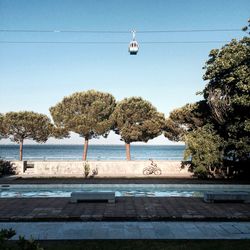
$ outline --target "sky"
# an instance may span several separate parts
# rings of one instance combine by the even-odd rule
[[[248,23],[250,9],[250,0],[244,0],[147,0],[52,0],[0,0],[0,30],[106,30],[129,31],[134,29],[138,31],[136,38],[140,46],[139,54],[131,57],[128,53],[128,44],[131,39],[131,34],[127,33],[121,34],[51,33],[24,33],[0,32],[0,41],[46,41],[105,42],[125,42],[125,44],[29,44],[20,43],[10,44],[0,43],[0,113],[29,110],[49,115],[49,108],[59,102],[62,98],[75,92],[93,89],[111,93],[119,101],[126,97],[140,96],[149,101],[161,112],[167,116],[174,109],[202,98],[195,93],[202,90],[206,83],[201,79],[204,72],[202,68],[208,58],[209,51],[214,48],[219,48],[226,42],[203,44],[143,44],[143,42],[156,41],[229,41],[234,38],[239,39],[245,34],[241,31],[185,33],[138,33],[144,30],[174,30],[197,29],[240,29]],[[92,144],[120,144],[120,137],[111,133],[107,139],[92,140]],[[59,140],[49,139],[48,143],[82,143],[83,139],[73,134],[70,139]],[[149,144],[172,144],[163,135],[149,142]],[[9,143],[9,140],[0,140],[1,144]]]

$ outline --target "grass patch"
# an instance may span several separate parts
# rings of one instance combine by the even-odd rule
[[[245,250],[250,249],[250,240],[88,240],[84,241],[40,241],[38,244],[46,250],[99,250],[97,249],[104,250],[138,250],[136,249],[145,250],[191,250],[189,249],[196,250]],[[11,243],[12,247],[16,244],[15,243]],[[18,249],[14,247],[13,249]]]

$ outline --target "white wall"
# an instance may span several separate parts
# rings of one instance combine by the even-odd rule
[[[96,178],[101,177],[145,177],[142,170],[150,165],[149,161],[89,161],[90,169],[90,176],[95,168],[98,170],[98,175],[95,176]],[[45,176],[54,177],[61,177],[66,176],[79,177],[84,176],[84,161],[29,161],[28,164],[34,164],[34,168],[25,171],[25,175]],[[188,172],[187,168],[181,169],[181,161],[156,161],[158,167],[161,169],[162,173],[159,177],[179,177],[183,176],[188,177],[192,174]],[[17,174],[23,174],[23,162],[17,161],[12,162],[17,166]],[[154,174],[149,176],[155,176]]]

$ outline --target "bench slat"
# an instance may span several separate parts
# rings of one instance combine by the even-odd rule
[[[210,203],[217,201],[225,201],[240,202],[249,203],[250,201],[250,193],[246,192],[207,192],[205,193],[204,194],[204,201]]]
[[[71,200],[69,200],[73,203],[77,203],[79,201],[107,201],[110,203],[114,203],[115,201],[115,192],[91,192],[83,191],[79,191],[77,192],[72,192],[71,195]]]

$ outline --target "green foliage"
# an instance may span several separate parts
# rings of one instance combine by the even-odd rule
[[[205,179],[209,178],[210,174],[209,170],[207,169],[203,166],[198,165],[197,167],[194,167],[192,164],[191,168],[192,166],[192,171],[195,177],[196,177],[200,179]]]
[[[51,133],[52,124],[50,122],[49,118],[45,115],[32,112],[24,111],[22,112],[10,112],[5,114],[4,116],[3,123],[6,130],[6,135],[13,141],[19,143],[23,142],[26,139],[32,139],[36,141],[37,142],[46,142]]]
[[[45,115],[29,111],[24,111],[20,112],[10,112],[5,114],[3,118],[3,124],[5,132],[6,137],[9,137],[12,141],[17,142],[20,146],[20,160],[22,160],[23,148],[23,143],[25,139],[31,139],[37,142],[43,143],[47,141],[48,137],[52,135],[52,130],[53,126],[51,123],[49,118]]]
[[[0,139],[1,139],[6,136],[6,133],[3,122],[4,121],[4,117],[1,113],[0,116]]]
[[[78,134],[86,139],[97,138],[100,136],[107,136],[113,124],[110,118],[116,105],[116,101],[112,95],[108,93],[104,93],[92,90],[84,92],[78,92],[66,97],[59,103],[55,106],[50,108],[50,111],[56,126],[64,131],[69,131],[74,132]]]
[[[42,246],[41,248],[40,246],[35,240],[31,238],[30,240],[26,240],[23,236],[19,236],[19,240],[18,240],[17,244],[20,250],[43,250]]]
[[[173,110],[170,114],[169,118],[166,119],[166,124],[164,130],[164,134],[168,139],[176,141],[183,141],[184,139],[184,135],[189,132],[204,125],[209,118],[208,106],[205,101],[199,101],[199,102],[191,104],[187,104],[184,106],[180,108]]]
[[[203,178],[215,174],[215,170],[220,169],[221,165],[223,153],[223,142],[222,138],[218,135],[216,133],[210,126],[205,126],[196,129],[185,135],[185,139],[186,147],[184,155],[184,160],[187,160],[191,158],[191,169],[195,175]]]
[[[87,178],[90,172],[90,166],[88,162],[84,162],[84,172],[85,178]]]
[[[144,100],[140,97],[132,97],[130,98],[126,98],[122,101],[118,103],[115,110],[113,114],[113,118],[115,122],[115,133],[120,134],[121,138],[124,142],[129,143],[139,141],[147,142],[149,140],[154,138],[158,136],[162,133],[162,130],[165,125],[165,121],[164,116],[162,113],[157,112],[156,108],[148,101]]]
[[[203,92],[205,99],[209,105],[214,119],[213,124],[218,134],[226,140],[225,151],[225,156],[231,158],[235,161],[239,161],[249,159],[250,151],[250,98],[250,38],[246,37],[239,41],[233,40],[228,44],[224,46],[219,50],[212,50],[210,53],[210,57],[205,66],[206,71],[203,79],[209,81]]]
[[[91,177],[93,178],[98,175],[98,168],[97,167],[92,170],[92,174]]]
[[[4,229],[0,230],[0,249],[3,250],[12,250],[17,249],[12,243],[12,245],[8,244],[7,243],[9,239],[16,235],[16,232],[12,229]],[[40,247],[39,244],[32,239],[28,240],[21,236],[19,236],[19,240],[17,242],[18,249],[22,250],[42,250],[44,249]]]
[[[53,126],[51,130],[51,136],[57,138],[55,139],[59,139],[68,138],[69,136],[69,131],[67,131],[67,129],[60,127],[58,127],[54,125]]]
[[[218,101],[220,101],[221,106],[224,102],[225,112],[233,112],[238,109],[243,107],[248,109],[250,106],[250,72],[249,68],[250,64],[250,38],[244,38],[239,41],[235,40],[224,46],[219,50],[218,49],[210,51],[210,58],[207,62],[204,68],[206,71],[203,77],[204,79],[209,81],[206,87],[203,92],[204,93],[204,97],[209,103],[212,109],[219,109]]]
[[[243,27],[242,30],[243,31],[247,33],[249,36],[250,34],[250,19],[248,19],[248,25]]]
[[[203,79],[207,81],[207,84],[202,92],[204,99],[194,104],[188,104],[181,108],[172,111],[169,117],[166,121],[165,136],[171,140],[179,141],[184,140],[187,146],[186,154],[186,158],[191,157],[191,167],[196,175],[204,177],[206,175],[215,175],[215,172],[222,174],[224,167],[228,165],[235,174],[245,172],[250,172],[245,166],[250,162],[250,45],[250,37],[244,37],[241,41],[233,40],[220,49],[212,49],[209,55],[209,58],[204,67],[205,71]],[[227,169],[226,174],[231,171]]]
[[[0,159],[0,177],[4,175],[16,174],[15,173],[15,169],[13,165],[13,163],[11,163],[11,162]]]
[[[113,126],[113,120],[110,118],[113,112],[116,104],[115,98],[111,94],[107,93],[100,92],[91,90],[84,92],[78,92],[66,97],[59,103],[55,106],[50,108],[50,111],[54,121],[55,128],[53,131],[54,137],[61,138],[68,135],[69,132],[74,132],[85,138],[85,144],[84,149],[83,160],[87,159],[88,140],[93,138],[97,138],[100,136],[107,137],[110,131]]]
[[[10,248],[6,245],[8,244],[6,244],[8,240],[16,234],[14,230],[10,229],[1,229],[0,232],[0,249],[3,250],[10,250]]]

